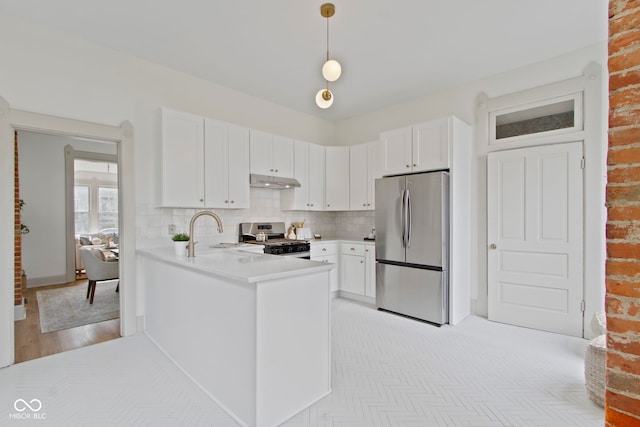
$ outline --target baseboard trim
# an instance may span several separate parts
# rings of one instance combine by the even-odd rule
[[[478,315],[477,308],[477,299],[471,299],[470,306],[470,314],[474,315]]]
[[[144,315],[140,315],[136,317],[136,329],[137,333],[144,333],[145,331],[145,317]]]
[[[40,277],[36,278],[28,277],[27,288],[41,287],[51,285],[68,283],[66,275],[58,275],[56,276]]]
[[[19,305],[15,305],[14,308],[14,321],[17,321],[26,319],[26,310],[24,302],[24,297],[21,304]]]
[[[375,305],[376,301],[374,297],[371,297],[360,295],[346,291],[340,290],[338,292],[338,296],[349,299],[357,301],[371,305]]]

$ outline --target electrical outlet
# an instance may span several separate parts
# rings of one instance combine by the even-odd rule
[[[176,226],[175,224],[172,224],[168,225],[168,233],[171,235],[175,235],[177,232]]]

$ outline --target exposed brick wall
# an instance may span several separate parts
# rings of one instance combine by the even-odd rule
[[[610,0],[609,5],[609,124],[607,197],[608,217],[607,226],[606,303],[608,338],[605,417],[608,426],[640,426],[640,0]]]
[[[21,245],[22,241],[21,228],[21,221],[19,195],[18,142],[18,136],[16,131],[14,134],[14,156],[15,160],[14,167],[14,198],[15,202],[14,207],[15,234],[14,241],[14,305],[18,305],[22,304],[22,272]]]

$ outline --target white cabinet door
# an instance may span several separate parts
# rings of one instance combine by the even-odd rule
[[[294,143],[293,139],[283,137],[275,135],[273,137],[273,151],[272,155],[273,169],[272,175],[282,177],[286,177],[290,178],[294,176]]]
[[[434,120],[418,125],[412,127],[412,168],[413,172],[445,169],[449,168],[449,145],[448,118],[443,119]]]
[[[372,245],[367,245],[365,249],[365,296],[375,298],[376,294],[375,292],[376,288],[376,272],[375,247]]]
[[[350,210],[367,210],[369,204],[368,165],[368,148],[367,144],[360,144],[350,147],[349,161],[350,169],[349,167],[350,177],[349,183],[350,193]]]
[[[299,188],[281,191],[281,209],[286,210],[324,210],[325,184],[325,151],[323,146],[300,141],[294,141],[294,168],[293,177],[299,181],[301,185]]]
[[[406,127],[394,130],[380,133],[380,140],[383,162],[383,174],[387,175],[411,172],[412,168],[412,127]]]
[[[228,124],[210,119],[204,119],[204,126],[205,137],[204,142],[204,171],[205,206],[212,208],[226,208],[228,204],[229,171],[228,152]]]
[[[373,142],[367,143],[367,155],[368,159],[367,166],[367,192],[368,196],[367,207],[368,210],[375,210],[375,180],[382,177],[381,156],[380,141],[375,141]]]
[[[326,147],[326,210],[336,210],[343,211],[349,209],[349,147]]]
[[[249,208],[249,133],[248,129],[209,119],[205,119],[205,142],[204,146],[205,180],[205,206],[211,208]]]
[[[330,272],[330,292],[334,292],[339,290],[339,262],[337,253],[332,255],[328,255],[323,258],[323,262],[331,263],[335,264],[335,268]]]
[[[204,170],[203,157],[204,129],[202,117],[163,108],[161,114],[162,159],[161,168],[161,190],[160,205],[171,207],[204,207]]]
[[[360,295],[365,295],[365,257],[356,255],[340,254],[340,267],[341,273],[340,290]]]
[[[237,209],[246,208],[250,208],[250,190],[249,179],[250,169],[249,164],[250,158],[249,149],[249,129],[233,125],[229,125],[228,130],[228,199],[228,203],[227,207]]]
[[[273,136],[268,133],[251,129],[250,134],[250,169],[251,173],[270,176],[273,175]]]
[[[294,141],[294,172],[293,177],[298,180],[301,186],[297,188],[283,190],[280,197],[282,210],[307,210],[309,206],[309,143],[301,141]]]
[[[309,144],[308,159],[308,184],[309,188],[308,195],[308,210],[319,211],[324,210],[325,200],[325,179],[326,175],[325,148],[326,147],[314,144]]]

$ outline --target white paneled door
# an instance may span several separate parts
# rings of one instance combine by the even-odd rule
[[[488,314],[490,320],[580,337],[583,333],[583,205],[582,142],[573,142],[488,153]]]

